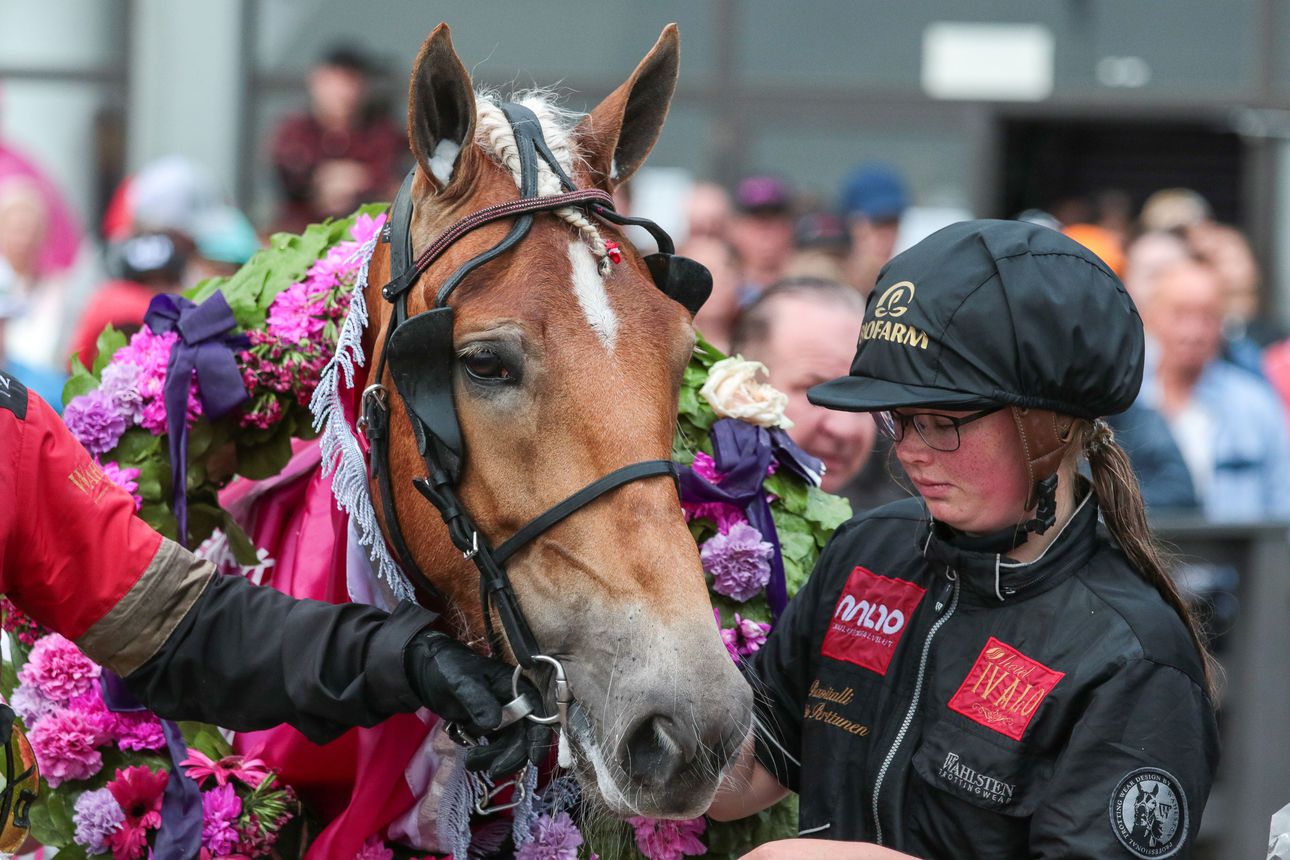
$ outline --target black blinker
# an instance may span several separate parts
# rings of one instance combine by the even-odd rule
[[[712,277],[708,269],[697,261],[673,254],[656,253],[644,257],[656,285],[663,293],[686,308],[692,316],[696,314],[712,292]]]
[[[395,385],[411,415],[429,431],[430,439],[426,441],[419,432],[418,439],[423,445],[433,444],[441,464],[455,483],[459,474],[463,455],[463,446],[453,398],[452,373],[455,356],[453,348],[453,310],[447,306],[427,311],[412,317],[396,327],[390,336],[386,351]]]

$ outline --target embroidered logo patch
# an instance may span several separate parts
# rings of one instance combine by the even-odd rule
[[[1175,854],[1182,846],[1186,838],[1188,809],[1185,795],[1178,781],[1168,772],[1154,768],[1141,768],[1124,775],[1112,793],[1109,811],[1111,827],[1122,845],[1135,856],[1141,858],[1164,858]]]
[[[963,683],[948,704],[949,708],[986,727],[1019,741],[1044,698],[1063,677],[1064,673],[1052,670],[1009,646],[991,636]]]
[[[862,567],[855,567],[843,589],[821,648],[821,655],[856,664],[884,676],[897,645],[926,590],[908,581],[877,575]]]

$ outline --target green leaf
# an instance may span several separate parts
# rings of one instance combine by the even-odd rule
[[[288,427],[280,425],[277,433],[261,444],[248,446],[239,443],[237,447],[237,473],[252,479],[263,479],[277,475],[291,458],[291,437]]]
[[[222,525],[226,517],[225,511],[215,505],[190,502],[188,508],[188,529],[189,533],[188,546],[198,546],[209,537],[216,528]]]
[[[0,636],[6,643],[6,650],[11,656],[0,663],[0,692],[6,702],[11,701],[13,692],[19,685],[17,674],[19,667],[17,656],[12,649],[17,642],[17,637],[6,631],[0,631]]]
[[[85,368],[77,356],[72,359],[70,376],[63,389],[62,396],[62,402],[64,407],[74,398],[90,392],[99,387],[99,380]]]
[[[109,454],[109,459],[113,459],[123,465],[129,464],[137,468],[139,463],[148,458],[158,454],[160,447],[160,438],[142,427],[132,427],[123,434],[116,446]]]
[[[808,499],[807,486],[804,482],[786,469],[781,469],[774,474],[768,477],[763,484],[765,491],[779,497],[779,501],[786,510],[799,515],[805,511]]]
[[[42,780],[38,798],[32,805],[29,812],[30,832],[33,838],[43,846],[62,848],[73,845],[74,826],[71,806],[74,801],[66,792],[55,792]]]
[[[126,336],[109,323],[99,335],[96,344],[97,352],[92,371],[96,377],[100,375],[103,368],[107,365],[118,350],[126,345],[127,341]]]
[[[188,747],[199,751],[213,759],[218,759],[232,754],[232,749],[217,727],[208,724],[192,721],[180,721],[178,725]]]
[[[256,546],[237,521],[227,511],[226,510],[221,527],[228,539],[230,549],[237,563],[244,566],[253,566],[260,563]]]
[[[845,498],[828,493],[816,487],[809,487],[807,491],[807,504],[803,515],[817,524],[821,530],[831,533],[853,516],[850,502]]]
[[[154,529],[172,540],[178,540],[178,524],[177,520],[167,504],[163,502],[157,502],[149,503],[145,502],[139,512],[139,516]]]
[[[151,456],[136,462],[136,468],[140,468],[140,475],[137,481],[139,494],[145,503],[150,502],[169,502],[171,492],[171,480],[169,463],[160,456]]]

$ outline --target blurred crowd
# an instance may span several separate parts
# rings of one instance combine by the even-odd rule
[[[351,212],[361,202],[390,199],[410,162],[404,132],[371,98],[374,67],[360,52],[340,47],[321,57],[307,77],[307,108],[282,119],[262,149],[274,170],[280,204],[274,219],[258,232],[204,167],[176,155],[146,165],[122,181],[91,241],[72,217],[57,188],[30,158],[0,144],[0,356],[6,367],[55,404],[74,357],[88,367],[95,361],[97,333],[110,323],[127,334],[139,328],[152,298],[237,269],[262,245],[264,234]],[[1014,216],[1044,224],[1088,246],[1120,275],[1140,310],[1149,339],[1148,369],[1139,402],[1113,422],[1119,439],[1130,454],[1151,512],[1199,515],[1213,521],[1290,520],[1290,337],[1263,301],[1272,293],[1248,240],[1238,227],[1217,223],[1206,200],[1187,189],[1163,189],[1137,207],[1123,193],[1103,192]],[[685,238],[679,252],[705,264],[713,272],[714,292],[696,320],[701,333],[720,349],[764,363],[771,383],[788,394],[793,437],[828,466],[824,487],[864,509],[907,495],[898,464],[868,416],[818,409],[806,401],[808,387],[849,371],[868,296],[884,264],[906,243],[922,238],[901,230],[915,202],[904,177],[886,163],[858,165],[829,200],[798,194],[780,175],[752,175],[730,188],[700,180],[676,203]],[[631,206],[625,188],[619,206]]]

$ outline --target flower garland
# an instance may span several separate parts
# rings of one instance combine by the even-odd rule
[[[739,662],[760,649],[786,599],[801,586],[832,531],[850,516],[849,504],[818,489],[819,465],[786,437],[785,396],[757,379],[761,365],[724,356],[700,338],[682,382],[673,457],[682,467],[682,504],[709,583],[716,623],[732,660]],[[188,546],[217,544],[245,568],[264,563],[240,527],[216,502],[216,489],[236,474],[257,480],[278,474],[291,456],[291,439],[317,436],[308,407],[324,365],[332,359],[362,266],[359,250],[378,233],[385,218],[372,207],[341,221],[312,226],[299,236],[281,235],[234,276],[202,283],[185,297],[198,304],[220,291],[246,341],[233,354],[247,397],[232,413],[213,421],[206,415],[196,373],[189,384],[186,402]],[[104,707],[97,683],[99,669],[67,641],[39,629],[13,608],[0,605],[14,660],[0,671],[0,684],[29,729],[46,784],[33,813],[33,833],[46,844],[117,858],[143,856],[160,821],[160,798],[169,777],[159,723],[149,714],[113,714]],[[64,395],[66,422],[111,479],[133,495],[141,516],[161,532],[178,540],[165,401],[167,365],[179,335],[145,328],[128,338],[110,328],[98,338],[99,356],[89,369],[76,362]],[[688,856],[736,857],[763,842],[796,834],[796,802],[791,799],[740,822],[628,820],[580,830],[576,787],[562,777],[545,788],[528,832],[516,832],[516,856],[524,860],[571,860],[578,857],[676,859]],[[293,792],[257,761],[236,758],[211,727],[184,724],[190,757],[179,765],[202,786],[202,857],[291,855],[281,835],[298,829],[302,813]],[[360,860],[391,860],[415,855],[373,839],[359,853]]]

